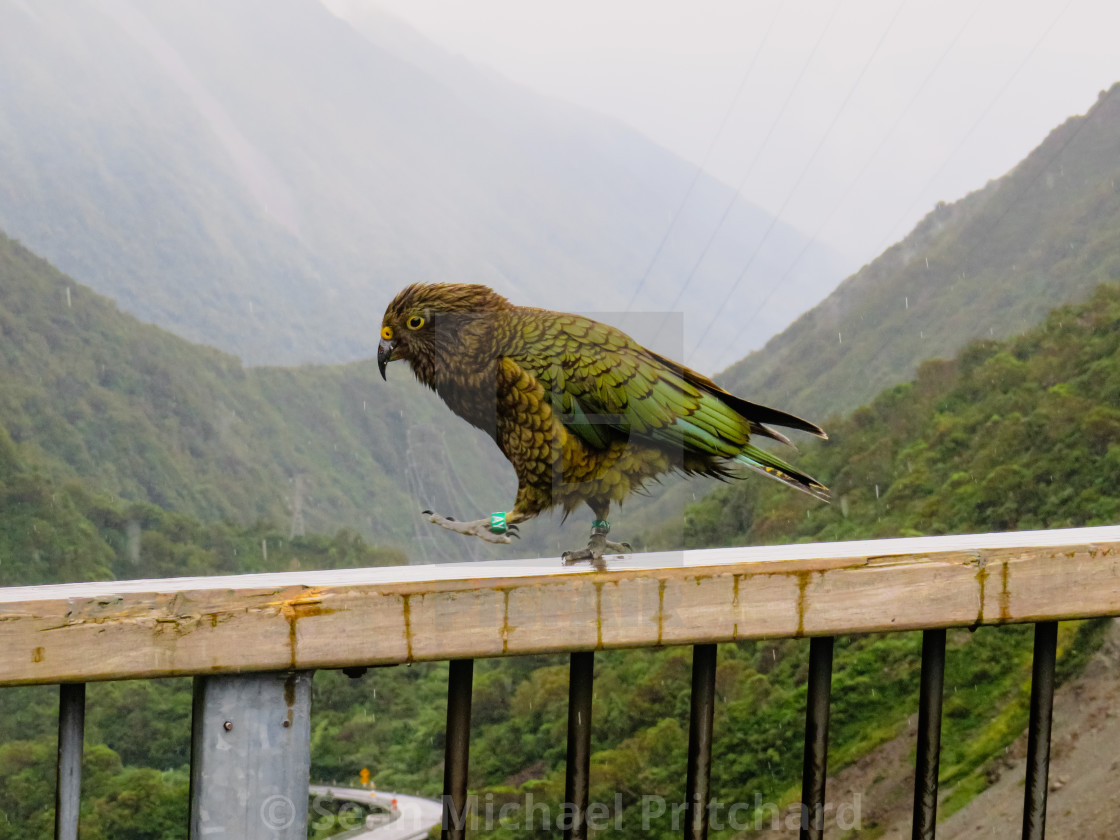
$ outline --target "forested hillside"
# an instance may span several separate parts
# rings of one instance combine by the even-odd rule
[[[788,329],[726,371],[720,380],[734,392],[765,397],[784,408],[821,419],[830,412],[849,412],[870,400],[880,390],[911,378],[924,359],[949,357],[973,338],[1012,336],[1037,322],[1053,306],[1086,298],[1098,284],[1120,280],[1120,88],[1119,84],[1102,95],[1090,111],[1059,126],[1028,157],[1006,175],[954,204],[940,204],[905,238],[841,284],[828,298],[794,322]]]
[[[330,533],[342,527],[357,531],[380,543],[408,544],[415,559],[464,559],[487,546],[437,533],[417,515],[423,503],[457,511],[473,503],[486,510],[496,509],[511,497],[512,475],[491,442],[452,416],[435,396],[416,386],[405,370],[383,382],[373,361],[297,368],[247,368],[232,356],[186,341],[120,312],[113,303],[81,286],[0,233],[0,424],[57,478],[79,476],[99,490],[210,521],[226,519],[245,524],[264,519],[288,531],[298,498],[306,533]],[[474,502],[460,486],[463,481],[479,493]],[[454,468],[446,462],[451,450],[457,452]]]
[[[737,482],[688,509],[688,544],[852,538],[1114,523],[1120,520],[1120,493],[1113,479],[1120,469],[1120,286],[1106,286],[1084,305],[1055,309],[1040,326],[1012,340],[973,343],[953,360],[925,363],[914,382],[893,388],[832,427],[832,441],[805,449],[799,462],[832,484],[838,502],[828,507],[771,482]],[[140,518],[142,573],[260,567],[259,539],[268,539],[270,562],[363,562],[392,559],[347,537],[286,547],[273,559],[280,535],[195,525],[148,508],[133,508],[53,484],[24,467],[18,446],[0,446],[6,509],[1,520],[23,535],[34,518],[43,546],[19,545],[7,556],[40,558],[18,581],[74,576],[73,555],[48,549],[73,543],[111,574],[131,573],[129,519]],[[83,837],[182,837],[190,704],[187,680],[91,685],[89,784]],[[597,657],[592,798],[613,808],[622,796],[622,837],[673,837],[669,819],[642,829],[642,795],[682,799],[687,741],[689,649],[608,652]],[[440,790],[446,665],[376,669],[357,681],[329,671],[315,676],[312,772],[321,780],[350,779],[362,765],[373,768],[378,787],[435,794]],[[720,645],[712,793],[722,802],[788,805],[798,794],[807,642],[792,640]],[[471,772],[473,789],[500,804],[531,792],[539,802],[562,799],[567,669],[563,657],[520,657],[480,662],[475,677]],[[941,780],[954,791],[941,812],[949,814],[987,785],[986,766],[1022,731],[1027,715],[1031,637],[1027,626],[950,632]],[[836,655],[830,768],[836,772],[902,732],[917,703],[920,633],[839,639]],[[51,690],[29,688],[0,691],[0,774],[7,780],[0,801],[12,837],[49,836],[49,779],[54,721]],[[1063,677],[1076,673],[1101,640],[1102,622],[1062,625],[1060,670]],[[496,836],[520,834],[512,826]]]
[[[423,506],[471,517],[509,506],[514,476],[496,448],[396,365],[383,383],[373,361],[283,368],[245,364],[370,358],[383,306],[411,280],[486,281],[523,303],[597,311],[623,308],[694,174],[691,167],[612,122],[548,103],[397,32],[372,11],[355,30],[313,0],[184,3],[1,0],[0,225],[74,275],[75,280],[0,232],[0,585],[374,565],[515,555],[429,526],[418,514]],[[826,423],[830,441],[804,444],[793,460],[833,488],[830,506],[753,475],[702,498],[701,482],[623,509],[618,531],[643,549],[828,540],[1120,523],[1120,85],[1055,131],[1017,168],[957,203],[939,205],[913,232],[723,378],[736,394]],[[127,840],[186,837],[190,680],[91,684],[81,837]],[[690,653],[684,648],[610,652],[597,656],[592,799],[623,808],[619,837],[674,837],[669,821],[642,826],[642,796],[684,797]],[[315,676],[312,746],[315,777],[350,781],[366,765],[380,787],[434,795],[441,789],[446,664],[374,669],[357,681],[329,671]],[[798,793],[808,643],[796,639],[719,646],[713,795],[721,801],[785,807]],[[528,794],[555,805],[562,797],[568,667],[562,656],[479,661],[475,676],[471,788],[499,806]],[[949,814],[988,784],[987,768],[1025,726],[1031,638],[1026,627],[951,631],[942,766]],[[830,767],[837,772],[901,733],[917,705],[920,634],[837,640]],[[52,688],[0,689],[0,839],[51,837],[57,692]],[[714,277],[738,271],[763,230],[775,230],[746,279],[771,278],[807,241],[740,198],[703,264]],[[729,188],[703,176],[646,286],[645,310],[670,299],[732,196]],[[517,553],[556,553],[586,539],[586,519],[527,527]],[[833,257],[813,249],[784,295],[787,316],[820,293]],[[1062,625],[1061,676],[1075,674],[1102,639],[1102,622]],[[712,302],[698,292],[688,316],[706,321]],[[763,312],[766,334],[786,316]]]
[[[829,427],[831,441],[806,446],[797,463],[831,487],[836,503],[823,506],[765,483],[744,482],[726,486],[686,509],[685,542],[690,545],[749,544],[795,541],[825,541],[867,537],[1067,527],[1120,523],[1120,362],[1120,285],[1102,286],[1085,304],[1055,309],[1039,327],[1009,341],[983,340],[970,344],[955,359],[924,362],[914,381],[888,389],[867,405]],[[654,545],[677,539],[673,529]]]
[[[103,579],[208,575],[283,569],[308,569],[392,565],[408,562],[400,551],[369,546],[354,532],[341,531],[332,536],[311,535],[292,539],[263,521],[246,528],[223,522],[202,523],[146,503],[126,503],[77,483],[51,480],[30,450],[14,443],[0,425],[0,586]],[[82,785],[83,799],[82,837],[106,840],[149,840],[186,837],[191,686],[189,679],[96,684],[90,687]],[[0,688],[0,839],[53,837],[54,766],[56,761],[57,689],[53,687]]]

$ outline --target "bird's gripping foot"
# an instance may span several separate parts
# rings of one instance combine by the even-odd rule
[[[433,523],[445,529],[469,536],[475,536],[488,542],[498,544],[511,544],[511,538],[520,538],[517,524],[507,523],[505,513],[496,513],[485,519],[462,522],[425,509],[422,513]]]
[[[582,562],[590,562],[597,571],[605,571],[606,565],[603,555],[608,554],[621,554],[631,551],[631,544],[624,542],[613,542],[606,537],[611,527],[606,520],[594,520],[592,530],[586,549],[563,552],[562,559],[564,565],[572,565]]]

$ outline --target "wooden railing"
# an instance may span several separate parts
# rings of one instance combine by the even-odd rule
[[[684,835],[701,839],[707,832],[716,645],[722,641],[811,636],[801,837],[822,838],[833,637],[838,634],[924,630],[913,837],[934,837],[946,628],[1029,622],[1037,627],[1022,837],[1043,837],[1057,621],[1120,614],[1120,526],[1081,529],[643,554],[612,560],[605,572],[563,567],[554,559],[218,577],[91,583],[0,589],[0,685],[60,684],[57,837],[76,838],[85,681],[184,676],[196,677],[192,732],[191,837],[302,838],[305,832],[309,753],[310,685],[313,670],[450,659],[444,800],[446,837],[464,836],[471,686],[474,658],[552,652],[571,652],[567,800],[576,815],[565,835],[587,837],[593,651],[614,648],[695,644]]]

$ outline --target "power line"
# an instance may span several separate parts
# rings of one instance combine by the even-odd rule
[[[894,231],[900,226],[922,200],[926,192],[942,173],[949,163],[964,146],[1019,75],[1042,43],[1073,4],[1074,0],[1069,0],[1057,14],[1035,42],[977,119],[917,194],[916,198],[901,215],[875,250],[880,253],[895,237]]]
[[[780,5],[773,15],[767,29],[744,73],[723,117],[704,154],[701,163],[697,165],[687,189],[671,218],[670,222],[659,242],[626,307],[626,311],[630,311],[636,301],[665,246],[698,182],[700,176],[704,171],[719,138],[722,134],[740,98],[759,56],[767,43],[781,9]]]
[[[859,183],[929,84],[936,75],[963,35],[985,4],[981,2],[974,6],[969,14],[950,42],[942,52],[904,107],[899,111],[894,121],[885,133],[873,152],[866,158],[860,169],[847,186],[829,213],[786,270],[770,287],[766,294],[743,325],[743,331],[751,325],[776,291],[800,263],[812,246],[816,244],[822,232],[836,215],[855,186]],[[733,346],[729,343],[715,364],[714,370],[718,370]]]
[[[715,225],[713,231],[677,294],[673,306],[678,302],[694,277],[696,272],[706,256],[735,203],[739,200],[741,192],[783,116],[806,73],[838,12],[843,0],[838,1],[801,69],[799,74],[758,149],[747,170],[737,186]]]
[[[890,228],[892,232],[875,250],[879,252],[892,240],[893,231],[908,217],[921,198],[946,167],[951,159],[955,156],[975,132],[1022,71],[1046,38],[1072,5],[1075,0],[1069,0],[1043,31],[977,119],[918,193],[917,197],[899,217],[898,221]],[[714,321],[709,324],[701,338],[701,342],[705,338]],[[752,320],[762,308],[758,307],[752,316]],[[699,341],[693,350],[693,353],[699,347]],[[773,288],[766,298],[772,294]]]
[[[714,309],[711,319],[691,351],[694,354],[718,318],[719,314],[728,303],[754,262],[768,238],[812,166],[831,133],[882,47],[888,35],[894,26],[907,0],[901,0],[887,25],[884,29],[871,53],[839,106],[795,182],[788,192],[777,213],[772,216],[766,229],[744,267],[734,282],[720,305]],[[676,300],[670,308],[676,305]]]
[[[1047,173],[1054,162],[1063,154],[1065,150],[1080,134],[1098,111],[1087,114],[1039,169],[1033,178],[1020,190],[1019,195],[1007,203],[1002,212],[978,240],[976,245],[972,247],[960,262],[959,265],[967,265],[973,255],[979,248],[984,247],[991,241],[991,237],[1012,209],[1018,205],[1033,188],[1043,174]],[[873,363],[882,352],[886,345],[882,345],[870,359],[868,363]]]

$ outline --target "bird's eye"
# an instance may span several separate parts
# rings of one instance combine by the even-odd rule
[[[412,330],[417,330],[424,326],[425,320],[424,318],[418,315],[414,315],[407,320],[407,327]]]

